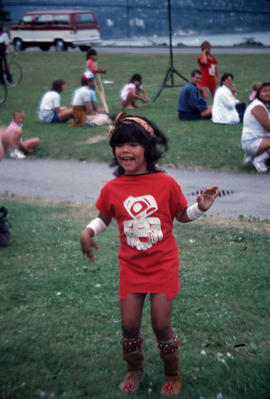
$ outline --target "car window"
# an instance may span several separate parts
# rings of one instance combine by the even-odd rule
[[[60,14],[58,15],[54,15],[54,25],[68,25],[69,23],[69,15],[65,14]]]
[[[32,20],[32,16],[31,15],[27,15],[26,17],[25,15],[19,23],[21,25],[27,25],[31,24]]]
[[[93,24],[94,22],[94,18],[92,14],[76,14],[77,23],[78,25],[82,25]]]
[[[34,21],[34,25],[42,26],[46,25],[50,25],[52,22],[52,16],[50,15],[45,14],[43,15],[38,15],[35,19]]]

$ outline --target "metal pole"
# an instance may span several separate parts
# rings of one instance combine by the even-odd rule
[[[127,4],[126,2],[127,6],[127,36],[129,39],[131,35],[130,28],[130,9],[129,0],[127,0]]]
[[[172,42],[172,28],[171,11],[171,2],[172,1],[168,0],[168,15],[169,33],[169,39],[170,57],[170,67],[173,68],[173,59]],[[171,84],[172,88],[174,86],[174,82],[173,73],[171,75]]]

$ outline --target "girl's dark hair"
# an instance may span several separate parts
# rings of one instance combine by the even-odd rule
[[[154,137],[138,123],[131,120],[131,123],[127,124],[120,121],[113,129],[114,129],[110,139],[109,143],[112,148],[114,156],[110,166],[115,168],[114,175],[118,177],[124,175],[125,171],[119,164],[115,155],[115,147],[128,142],[136,142],[143,146],[145,150],[145,158],[147,166],[147,170],[150,172],[157,172],[161,171],[156,164],[163,154],[168,148],[168,139],[155,123],[142,116],[136,115],[128,115],[122,114],[126,121],[130,117],[132,118],[136,117],[146,122],[154,130]],[[158,145],[163,146],[164,148],[164,152],[158,149]]]
[[[53,81],[51,90],[53,90],[59,93],[62,91],[62,87],[65,83],[65,81],[61,79],[57,79]]]
[[[268,86],[270,86],[270,81],[266,82],[263,82],[257,90],[256,95],[255,99],[256,98],[260,99],[261,90],[265,87]]]
[[[140,74],[135,74],[131,77],[130,82],[133,83],[135,81],[139,81],[140,83],[142,82],[142,78]]]
[[[97,55],[97,51],[95,49],[89,48],[91,49],[88,49],[86,56],[86,60],[88,60],[90,56],[95,55]]]

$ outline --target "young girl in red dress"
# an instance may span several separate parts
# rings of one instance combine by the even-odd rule
[[[207,87],[211,92],[213,98],[215,93],[216,88],[219,83],[219,74],[217,65],[218,61],[211,53],[211,45],[208,41],[204,41],[201,45],[202,54],[197,58],[198,63],[202,74],[201,83],[200,81],[199,89],[203,87]]]
[[[172,232],[174,219],[186,223],[197,218],[212,205],[219,193],[217,185],[205,190],[197,198],[197,204],[188,207],[187,201],[177,182],[158,168],[155,163],[162,157],[162,152],[157,146],[162,146],[167,151],[167,138],[154,123],[143,117],[121,113],[117,116],[111,131],[110,143],[114,157],[112,166],[116,166],[115,178],[105,184],[96,202],[96,206],[99,212],[97,218],[91,221],[81,234],[81,252],[94,262],[93,248],[97,249],[93,237],[104,231],[114,217],[117,221],[120,234],[119,265],[119,286],[122,333],[121,343],[123,352],[123,359],[127,362],[128,372],[119,387],[122,392],[135,393],[144,377],[144,355],[142,349],[142,339],[140,331],[143,307],[146,295],[150,293],[151,303],[151,321],[153,330],[157,339],[159,351],[164,364],[165,380],[160,393],[166,396],[174,396],[181,392],[182,380],[178,355],[179,342],[171,324],[171,315],[174,298],[180,290],[178,246]]]

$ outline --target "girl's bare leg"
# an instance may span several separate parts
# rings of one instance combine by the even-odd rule
[[[120,384],[119,387],[122,392],[135,393],[138,389],[144,377],[144,355],[142,349],[142,339],[140,336],[140,330],[143,306],[145,298],[145,294],[128,293],[125,301],[120,300],[120,306],[122,321],[122,336],[121,341],[123,356],[123,360],[127,362],[128,371],[124,379]]]
[[[165,381],[161,388],[160,394],[163,396],[174,396],[179,394],[182,389],[182,379],[179,358],[179,342],[171,326],[171,315],[173,300],[168,300],[167,294],[151,294],[151,310],[152,326],[158,341],[158,347],[160,351],[160,356],[163,362],[165,378]]]
[[[136,106],[136,101],[132,93],[130,92],[129,91],[127,98],[125,102],[125,108],[132,109],[134,109]]]
[[[72,109],[65,108],[59,112],[58,115],[60,122],[65,122],[69,120],[69,119],[73,117],[73,113]]]
[[[139,337],[142,316],[142,312],[146,294],[128,293],[125,301],[120,300],[120,307],[122,322],[122,331],[125,338],[131,339]]]
[[[171,323],[171,315],[173,303],[173,300],[168,300],[167,294],[151,294],[151,313],[152,327],[158,341],[166,341],[172,339],[174,334]]]
[[[258,151],[256,155],[258,155],[262,153],[268,149],[270,148],[270,137],[267,137],[263,139],[258,149]]]
[[[36,147],[40,144],[40,139],[38,138],[33,138],[25,140],[21,143],[20,142],[20,147],[24,152],[28,153],[32,153]]]

